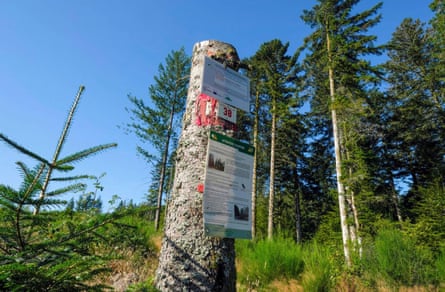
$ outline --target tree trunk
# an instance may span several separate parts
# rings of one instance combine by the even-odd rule
[[[333,129],[334,149],[335,154],[336,176],[337,184],[340,219],[342,233],[343,245],[345,260],[347,266],[351,266],[350,251],[349,246],[350,236],[348,228],[346,203],[344,186],[341,180],[342,174],[341,160],[340,143],[340,139],[338,127],[337,116],[335,105],[335,89],[333,64],[331,47],[329,34],[327,31],[326,35],[327,43],[327,50],[329,66],[328,68],[330,91],[330,95],[332,106],[331,112]],[[325,26],[329,28],[329,25]]]
[[[353,215],[354,222],[354,226],[350,226],[350,238],[352,243],[354,243],[354,249],[358,249],[360,258],[362,256],[361,237],[360,239],[359,230],[359,221],[358,212],[355,203],[355,193],[352,189],[349,191],[349,195],[345,198],[348,204],[348,206],[351,211]],[[353,173],[352,169],[353,168],[349,167],[349,176],[352,180]],[[349,162],[351,159],[349,152],[350,151],[346,151],[346,158]]]
[[[155,229],[157,232],[159,228],[161,208],[162,203],[163,191],[165,176],[166,169],[167,165],[167,161],[169,153],[169,149],[170,141],[172,134],[172,128],[175,111],[175,103],[172,104],[169,120],[169,123],[167,131],[166,143],[162,159],[161,171],[161,175],[159,181],[158,193],[157,200],[157,204],[155,216]]]
[[[272,97],[272,111],[271,134],[271,141],[270,164],[270,170],[269,191],[269,195],[268,218],[268,239],[273,239],[273,223],[274,201],[274,195],[275,195],[274,191],[275,169],[275,147],[276,125],[276,102],[275,97]]]
[[[296,235],[295,233],[297,243],[302,243],[302,239],[301,220],[301,209],[300,207],[301,203],[300,199],[300,195],[302,195],[302,191],[299,177],[297,169],[297,165],[296,165],[294,170],[294,188],[296,191],[294,199],[295,209],[295,221]]]
[[[390,175],[390,179],[391,193],[392,193],[391,197],[394,208],[395,214],[399,223],[402,223],[403,220],[402,219],[401,212],[399,206],[399,198],[396,190],[394,181],[391,172]]]
[[[257,169],[258,151],[255,151],[254,156],[253,166],[252,179],[252,231],[252,239],[255,239],[256,233],[256,204],[257,182]],[[255,149],[258,149],[258,138],[259,116],[259,109],[260,105],[259,98],[259,93],[257,89],[256,93],[255,106],[255,116],[253,134],[253,141]]]
[[[165,230],[155,282],[158,289],[162,291],[236,291],[236,285],[234,240],[209,237],[204,235],[202,200],[203,194],[197,190],[197,186],[204,183],[207,145],[210,126],[199,126],[196,122],[196,109],[198,97],[201,91],[200,84],[202,78],[203,56],[215,56],[220,61],[227,61],[226,65],[236,64],[239,60],[236,50],[233,46],[217,41],[204,41],[195,44],[193,51],[190,83],[183,120],[182,131],[177,150],[176,171],[168,213],[166,215]],[[218,132],[226,134],[223,130],[219,129]]]

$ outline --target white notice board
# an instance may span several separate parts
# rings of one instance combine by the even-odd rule
[[[205,56],[204,61],[203,72],[201,80],[201,93],[205,94],[218,100],[223,103],[227,104],[247,112],[249,111],[250,97],[250,81],[248,77],[244,76],[230,68],[210,58]]]
[[[252,222],[251,209],[252,181],[252,175],[254,152],[254,147],[250,145],[218,133],[211,131],[208,145],[203,200],[204,228],[206,236],[211,236],[227,238],[243,238],[250,239]]]

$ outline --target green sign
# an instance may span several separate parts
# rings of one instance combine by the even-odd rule
[[[251,230],[252,222],[251,217],[252,174],[254,151],[254,147],[248,144],[224,135],[211,131],[208,145],[206,167],[203,201],[204,224],[205,234],[209,236],[232,238],[251,238]]]

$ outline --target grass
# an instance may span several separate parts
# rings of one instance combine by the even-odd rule
[[[333,286],[333,276],[334,272],[333,265],[331,261],[332,254],[325,247],[321,246],[316,242],[312,242],[312,243],[305,245],[303,252],[303,258],[305,266],[304,272],[302,275],[302,284],[304,288],[304,291],[329,291]]]
[[[384,279],[389,283],[392,283],[397,286],[403,285],[414,286],[414,285],[431,283],[433,275],[433,261],[431,253],[427,249],[417,245],[412,239],[405,235],[401,231],[394,229],[382,230],[375,239],[374,250],[371,254],[374,260],[368,261],[373,264],[367,270],[375,271],[376,275]]]
[[[295,244],[292,239],[287,239],[281,238],[272,240],[263,240],[256,243],[249,241],[237,241],[236,247],[238,271],[238,279],[241,284],[251,289],[262,287],[266,286],[276,279],[288,279],[297,278],[302,272],[304,267],[302,255],[302,250],[300,246]]]
[[[443,291],[445,280],[445,247],[435,258],[425,247],[417,245],[409,236],[400,231],[391,229],[381,231],[375,239],[364,245],[364,255],[362,260],[355,260],[355,266],[350,269],[345,268],[339,258],[340,251],[314,241],[299,245],[289,238],[278,237],[273,240],[261,240],[256,242],[247,240],[236,240],[237,290],[242,291]],[[155,253],[146,258],[146,262],[136,268],[132,266],[113,267],[115,271],[123,274],[132,270],[141,274],[140,280],[129,287],[127,291],[156,291],[153,287],[154,268],[157,263],[156,259],[160,246],[160,234],[152,234],[150,246],[154,246]]]

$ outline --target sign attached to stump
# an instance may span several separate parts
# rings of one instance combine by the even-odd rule
[[[222,103],[229,105],[247,112],[249,112],[250,96],[250,81],[248,77],[244,76],[232,69],[210,58],[205,56],[203,70],[201,85],[201,93],[217,99]]]
[[[204,227],[206,236],[211,236],[227,238],[243,238],[250,239],[252,235],[251,230],[252,223],[251,210],[252,175],[254,152],[254,147],[248,144],[218,133],[211,131],[208,146],[203,201]]]

